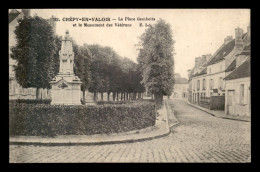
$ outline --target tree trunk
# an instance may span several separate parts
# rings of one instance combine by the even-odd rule
[[[39,88],[36,88],[36,100],[39,100]]]
[[[129,93],[127,91],[126,96],[126,100],[129,100]]]
[[[124,101],[125,99],[125,93],[124,91],[123,95]]]
[[[103,92],[101,92],[101,101],[103,101]]]
[[[121,102],[123,99],[123,93],[121,91],[120,95],[121,93]]]
[[[111,100],[109,99],[110,95],[110,92],[108,92],[107,95],[107,101]]]
[[[94,101],[98,100],[97,99],[97,95],[96,97],[97,94],[95,90],[94,95]]]
[[[113,99],[114,102],[115,100],[116,95],[115,92],[112,93]]]
[[[117,101],[119,101],[119,92],[116,93],[117,97]]]
[[[50,97],[50,91],[51,90],[47,89],[47,99],[50,99],[51,95]]]
[[[154,99],[157,107],[159,110],[162,106],[163,100],[163,94],[154,93],[156,94],[154,94]]]

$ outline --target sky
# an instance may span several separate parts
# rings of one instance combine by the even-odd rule
[[[160,18],[164,20],[171,25],[173,36],[175,42],[174,47],[174,58],[175,64],[174,69],[175,73],[179,73],[183,77],[187,77],[187,70],[192,69],[195,63],[195,57],[210,53],[213,55],[216,51],[224,42],[225,36],[231,36],[235,37],[235,28],[239,27],[243,29],[245,34],[247,31],[247,27],[250,23],[250,9],[31,9],[31,15],[37,14],[39,16],[45,18],[50,18],[52,15],[58,18],[56,34],[62,36],[64,36],[66,30],[69,30],[71,36],[79,45],[88,44],[98,44],[104,46],[111,46],[121,57],[127,57],[135,62],[139,52],[135,44],[138,44],[140,35],[145,32],[146,27],[140,27],[139,23],[155,24]],[[83,24],[86,23],[90,24],[111,23],[109,24],[119,23],[132,24],[132,27],[73,27],[73,24],[77,24],[79,23]],[[91,22],[93,21],[63,21],[62,18],[71,18],[69,17],[79,18],[83,17],[90,18],[94,17],[101,18],[106,18],[110,17],[111,21]],[[137,17],[141,17],[154,18],[154,21],[137,21]],[[135,18],[135,21],[125,21],[125,17]],[[123,21],[118,21],[118,17],[123,18]]]

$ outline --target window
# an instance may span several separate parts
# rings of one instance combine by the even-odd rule
[[[197,80],[197,90],[200,90],[200,80]]]
[[[210,89],[213,89],[214,87],[214,80],[212,78],[210,81]]]
[[[207,89],[206,88],[206,81],[207,80],[203,79],[203,90]]]
[[[244,84],[241,84],[240,87],[240,104],[244,104],[245,93],[244,92]]]
[[[219,79],[219,89],[222,90],[223,86],[223,78],[221,76]]]

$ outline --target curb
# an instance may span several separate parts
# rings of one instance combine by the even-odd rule
[[[162,133],[164,134],[159,134],[154,136],[142,138],[136,139],[130,139],[111,141],[92,142],[41,142],[19,141],[9,141],[9,145],[31,145],[48,146],[65,146],[90,145],[104,145],[115,144],[130,143],[146,141],[155,139],[167,136],[171,133],[171,129],[170,128],[178,124],[178,123],[169,126],[168,121],[168,110],[166,106],[165,104],[165,106],[167,113],[167,121],[166,126],[167,132]]]
[[[240,119],[238,119],[226,117],[218,116],[211,112],[209,112],[209,111],[204,109],[192,104],[193,103],[191,103],[187,101],[187,105],[188,104],[196,108],[208,113],[209,114],[215,117],[224,119],[235,120],[245,122],[249,122],[251,121]]]
[[[165,102],[167,113],[167,118],[168,116],[168,112],[170,112],[170,114],[173,114],[174,119],[176,122],[170,125],[169,126],[169,122],[168,124],[170,129],[173,129],[171,128],[176,127],[180,125],[180,123],[176,117],[175,117],[174,113],[171,108],[170,108],[167,100],[165,101],[166,103]]]
[[[95,142],[80,142],[82,143],[76,142],[67,142],[57,143],[51,142],[47,143],[39,142],[17,142],[15,141],[9,142],[9,145],[31,145],[48,146],[81,146],[86,145],[84,146],[91,145],[104,145],[115,144],[130,143],[146,141],[163,137],[168,136],[171,132],[172,131],[167,131],[169,132],[163,134],[154,136],[152,137],[136,139],[123,140],[117,141],[113,141]]]

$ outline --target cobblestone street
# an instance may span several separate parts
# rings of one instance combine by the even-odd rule
[[[251,155],[250,132],[250,122],[245,122],[226,119],[217,118],[207,113],[188,105],[186,101],[178,100],[168,100],[169,104],[174,112],[176,117],[180,123],[178,126],[172,128],[172,133],[165,137],[148,141],[124,144],[101,145],[91,146],[35,146],[31,145],[27,146],[11,145],[9,150],[11,163],[58,162],[246,162]]]

